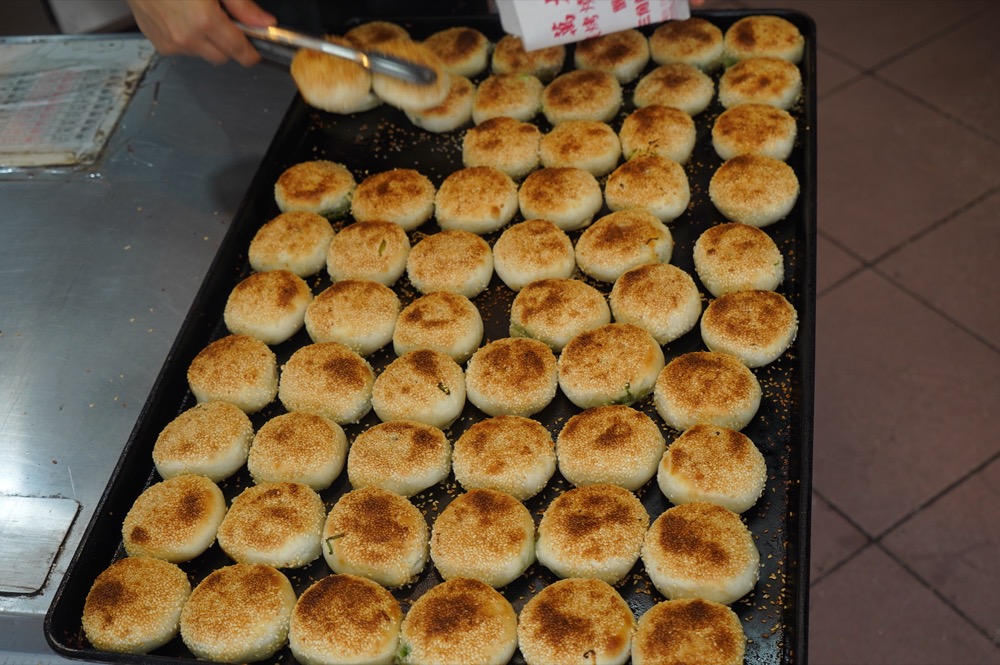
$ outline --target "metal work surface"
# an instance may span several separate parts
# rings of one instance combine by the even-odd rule
[[[37,168],[0,172],[0,496],[56,499],[79,503],[79,512],[64,542],[37,559],[34,574],[44,576],[55,559],[46,584],[35,594],[0,593],[0,664],[70,663],[52,652],[44,638],[42,621],[69,563],[215,253],[295,92],[287,70],[265,64],[248,70],[234,64],[218,67],[188,58],[155,58],[96,163],[82,170]],[[0,512],[2,534],[13,516]],[[19,38],[0,41],[0,48],[25,41]],[[39,530],[49,529],[50,521],[37,519]]]

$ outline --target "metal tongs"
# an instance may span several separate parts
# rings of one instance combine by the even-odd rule
[[[254,27],[236,22],[237,27],[245,33],[265,55],[277,55],[287,65],[293,52],[272,48],[274,44],[298,49],[303,48],[314,50],[353,61],[372,72],[382,74],[419,85],[431,85],[438,77],[432,68],[372,50],[361,50],[341,45],[275,26],[263,27]]]

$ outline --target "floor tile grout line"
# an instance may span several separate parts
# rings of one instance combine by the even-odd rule
[[[810,586],[826,578],[852,560],[868,547],[875,543],[875,539],[869,534],[845,512],[835,504],[820,491],[813,487],[813,493],[818,497],[834,512],[865,538],[865,542],[855,549],[843,559],[819,576],[815,578],[810,577]]]
[[[981,625],[958,606],[936,586],[917,572],[907,563],[880,541],[876,541],[872,545],[879,549],[897,565],[935,596],[977,632],[981,634],[996,646],[1000,647],[1000,635],[991,635],[988,629]]]

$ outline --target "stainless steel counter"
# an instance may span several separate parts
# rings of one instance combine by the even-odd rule
[[[83,169],[58,171],[30,170],[0,175],[0,497],[56,497],[76,501],[80,508],[41,591],[32,595],[0,594],[0,664],[68,663],[48,648],[41,627],[52,596],[77,545],[207,269],[269,143],[296,91],[287,71],[268,64],[246,69],[234,64],[216,67],[193,59],[155,57],[96,164]],[[36,562],[47,569],[52,558]],[[0,525],[11,516],[0,514]]]

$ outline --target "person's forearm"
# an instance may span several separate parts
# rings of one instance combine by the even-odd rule
[[[243,34],[233,23],[233,19],[255,26],[270,25],[275,22],[274,17],[249,0],[196,0],[127,0],[139,28],[159,52],[165,55],[195,55],[217,65],[233,59],[247,67],[259,61],[258,54]]]

